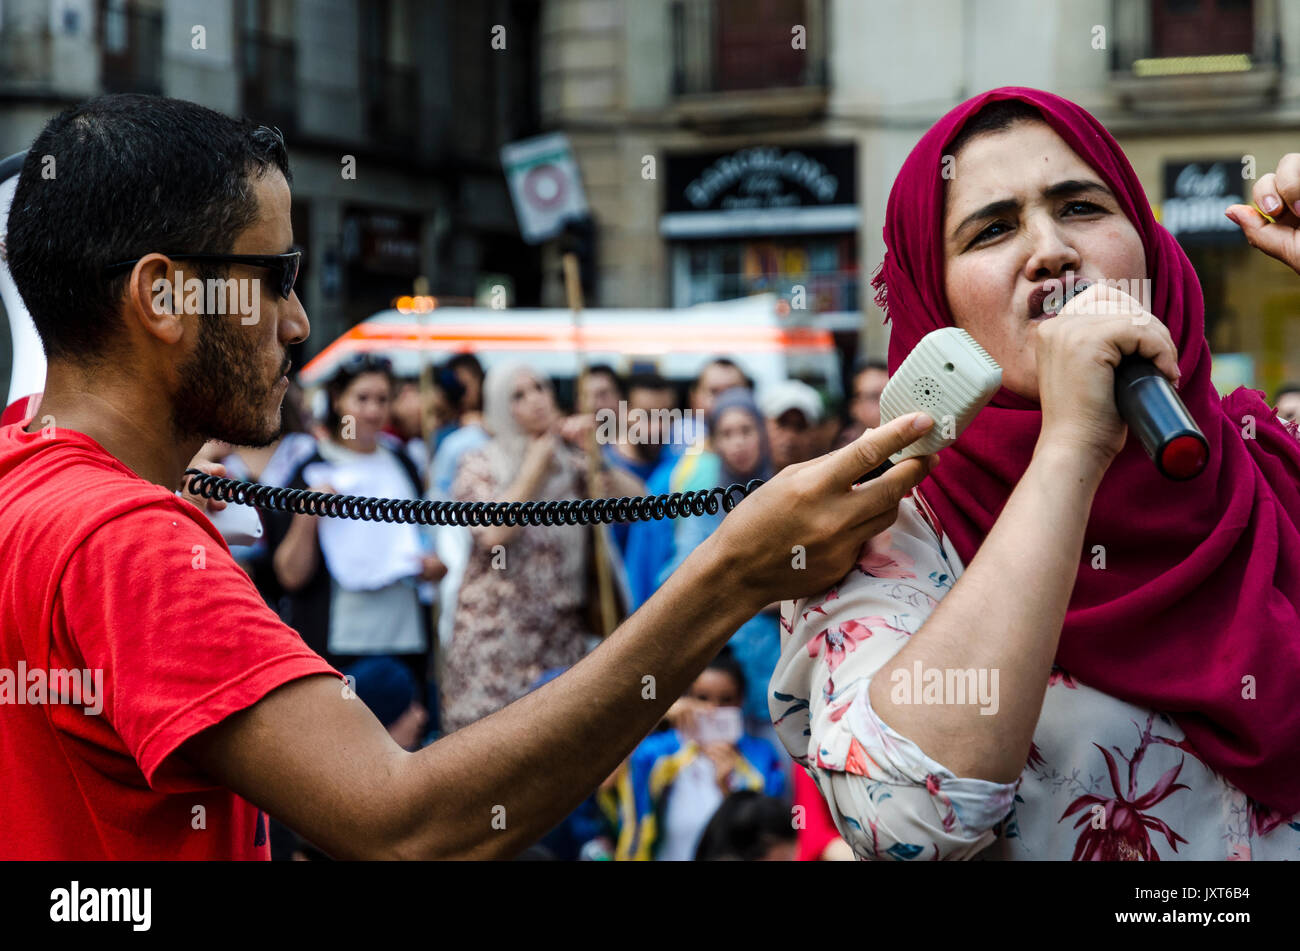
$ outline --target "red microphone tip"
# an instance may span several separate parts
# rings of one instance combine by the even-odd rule
[[[1182,435],[1171,440],[1161,451],[1161,467],[1171,478],[1183,480],[1193,478],[1203,470],[1208,460],[1208,452],[1201,440],[1191,435]]]

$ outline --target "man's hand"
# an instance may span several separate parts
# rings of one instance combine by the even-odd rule
[[[929,429],[910,429],[915,413],[866,434],[851,445],[821,458],[787,468],[738,507],[639,610],[569,671],[497,712],[414,753],[403,751],[359,700],[331,677],[313,676],[291,682],[191,739],[181,753],[219,784],[245,797],[335,857],[489,858],[514,856],[557,824],[618,767],[740,626],[770,600],[815,593],[846,574],[865,540],[894,522],[900,498],[927,474],[934,460],[908,460],[872,482],[855,487],[855,480]],[[806,566],[793,567],[791,547],[806,546]]]
[[[715,546],[732,559],[738,577],[756,600],[755,612],[772,602],[817,594],[841,579],[852,567],[864,542],[894,523],[900,500],[938,464],[936,455],[905,460],[880,477],[856,487],[853,483],[893,454],[920,438],[934,423],[925,413],[912,413],[866,432],[851,444],[821,457],[789,466],[737,505],[703,546]]]
[[[1239,226],[1250,244],[1300,273],[1300,195],[1300,153],[1287,153],[1279,162],[1276,170],[1259,178],[1252,189],[1252,200],[1264,214],[1249,205],[1233,204],[1224,213]],[[1264,215],[1274,220],[1270,223]]]
[[[208,499],[190,492],[187,487],[189,483],[190,475],[183,478],[181,490],[184,499],[194,505],[206,514],[210,515],[222,510],[227,506],[227,502],[217,499]],[[208,475],[223,478],[227,477],[227,470],[225,466],[216,462],[207,461],[201,453],[186,467],[198,469]]]

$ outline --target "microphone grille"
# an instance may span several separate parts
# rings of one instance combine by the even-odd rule
[[[923,406],[932,407],[939,405],[941,398],[941,389],[937,380],[930,376],[923,376],[917,378],[913,383],[913,396],[917,403]]]

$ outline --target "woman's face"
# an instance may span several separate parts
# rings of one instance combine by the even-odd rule
[[[714,448],[731,471],[742,474],[752,472],[757,468],[761,449],[758,430],[753,417],[742,409],[733,408],[721,413],[713,437]]]
[[[695,700],[716,707],[740,707],[743,700],[739,686],[732,676],[723,670],[708,667],[697,677],[688,694]]]
[[[511,392],[510,403],[512,416],[517,426],[530,437],[542,434],[554,423],[557,414],[555,404],[550,390],[537,378],[530,373],[518,373],[515,378]]]
[[[337,400],[336,410],[341,417],[351,416],[355,422],[355,438],[357,443],[365,448],[372,445],[388,419],[391,405],[392,394],[388,377],[382,373],[367,372],[359,375],[350,383]]]
[[[1031,295],[1047,281],[1064,282],[1067,287],[1079,279],[1139,282],[1148,277],[1141,237],[1099,175],[1044,122],[1020,120],[1005,131],[981,134],[967,142],[956,156],[953,176],[947,183],[944,223],[946,297],[956,325],[969,333],[1003,368],[1003,386],[1027,399],[1038,399],[1034,339],[1039,323],[1052,316],[1031,315]],[[1140,282],[1117,286],[1139,299]]]

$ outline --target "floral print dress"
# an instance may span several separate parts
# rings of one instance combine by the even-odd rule
[[[453,637],[440,686],[443,730],[450,733],[485,717],[522,696],[543,672],[572,665],[584,656],[592,633],[586,619],[588,539],[589,526],[523,526],[508,543],[494,550],[483,545],[484,527],[469,528],[473,542],[455,609]],[[513,478],[495,441],[463,455],[452,491],[456,501],[477,502],[497,500]],[[585,476],[581,457],[561,447],[538,493],[538,499],[585,498]]]
[[[862,859],[1236,860],[1300,858],[1300,816],[1283,816],[1254,801],[1213,771],[1195,754],[1174,719],[1097,691],[1059,668],[1053,669],[1023,772],[1012,785],[955,775],[877,717],[867,694],[871,678],[904,646],[963,572],[961,560],[918,490],[903,501],[895,526],[866,543],[853,570],[836,586],[816,597],[783,603],[781,618],[782,656],[769,685],[769,708],[777,731],[794,760],[805,767],[826,798],[840,833]]]

